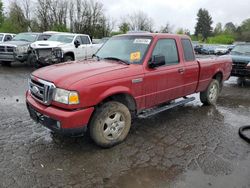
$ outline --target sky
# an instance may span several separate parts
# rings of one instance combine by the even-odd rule
[[[207,9],[212,17],[214,23],[212,27],[215,27],[216,23],[221,22],[223,25],[228,22],[232,22],[237,25],[240,25],[242,21],[250,17],[250,13],[249,9],[250,5],[250,0],[235,0],[231,1],[227,0],[97,0],[104,5],[105,12],[117,25],[123,16],[124,17],[137,11],[142,11],[148,14],[154,21],[154,30],[158,30],[167,23],[173,26],[175,31],[179,28],[189,29],[193,34],[196,21],[197,23],[196,16],[199,8],[203,8]],[[3,0],[5,6],[9,4],[10,0]]]

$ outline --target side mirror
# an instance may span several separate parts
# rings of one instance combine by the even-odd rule
[[[77,49],[80,45],[80,42],[77,40],[76,41],[75,39],[74,44]]]
[[[165,65],[165,56],[160,55],[156,55],[152,57],[150,62],[149,65],[150,68],[155,68],[160,66]]]

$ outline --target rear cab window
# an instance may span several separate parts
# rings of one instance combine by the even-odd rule
[[[193,49],[193,47],[190,40],[188,39],[181,39],[182,46],[184,54],[184,58],[186,62],[190,62],[195,61],[195,57]]]

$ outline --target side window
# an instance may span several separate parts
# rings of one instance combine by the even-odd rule
[[[86,36],[81,36],[81,37],[83,44],[90,44],[89,38]]]
[[[82,46],[83,43],[80,36],[77,36],[75,39],[75,41],[79,41]]]
[[[175,40],[173,39],[159,39],[155,47],[152,55],[155,56],[164,56],[165,58],[165,65],[179,64],[178,52]]]
[[[12,39],[11,35],[5,35],[4,40],[4,41],[8,41],[12,40]]]
[[[38,40],[38,41],[47,40],[48,40],[49,37],[50,39],[51,35],[39,35]]]
[[[184,57],[186,62],[194,61],[195,59],[195,58],[192,45],[189,39],[182,39],[181,42],[182,42],[182,46],[184,53]]]

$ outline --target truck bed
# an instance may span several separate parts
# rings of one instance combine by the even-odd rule
[[[197,92],[204,91],[211,80],[211,78],[215,77],[214,73],[220,72],[223,76],[222,80],[224,81],[228,79],[230,76],[231,71],[232,67],[232,59],[228,56],[219,56],[221,57],[217,57],[201,58],[197,59],[198,62],[200,67],[199,82],[197,89]]]

